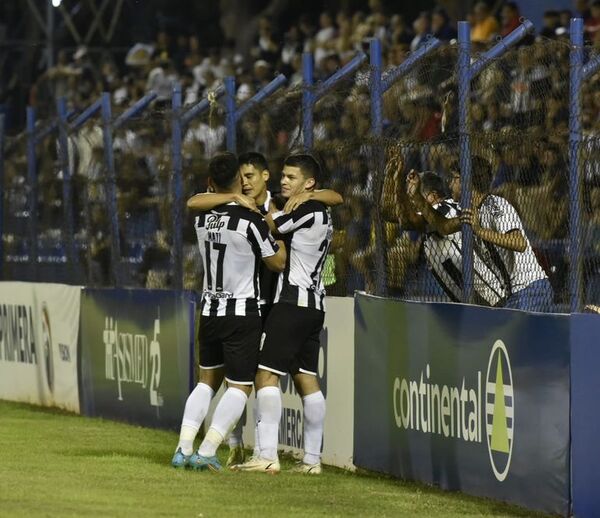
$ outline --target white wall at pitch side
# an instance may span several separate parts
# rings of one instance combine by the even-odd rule
[[[0,282],[0,399],[64,408],[79,413],[79,403],[77,363],[81,288],[57,284],[44,284],[17,282]]]

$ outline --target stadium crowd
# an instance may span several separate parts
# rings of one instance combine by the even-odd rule
[[[117,133],[114,143],[123,257],[133,263],[130,284],[169,286],[170,252],[170,101],[173,84],[182,83],[185,105],[193,105],[231,74],[236,78],[238,104],[244,102],[281,72],[287,76],[289,87],[250,112],[238,123],[238,151],[261,151],[269,160],[272,188],[276,189],[283,158],[300,143],[300,96],[302,52],[314,53],[316,80],[325,79],[367,47],[370,37],[382,40],[386,69],[396,66],[433,36],[446,43],[398,82],[384,96],[384,137],[371,140],[367,64],[357,72],[356,81],[344,81],[318,104],[315,111],[315,151],[329,174],[331,187],[343,194],[346,204],[334,212],[335,234],[324,277],[330,293],[340,295],[375,287],[375,174],[374,149],[401,154],[404,170],[433,171],[447,180],[456,168],[458,153],[458,120],[455,69],[456,57],[456,25],[440,6],[409,21],[400,13],[386,10],[379,0],[371,0],[367,11],[305,14],[286,27],[265,16],[258,21],[254,44],[244,53],[237,52],[233,41],[218,48],[205,48],[199,35],[158,33],[153,43],[135,43],[122,63],[92,57],[84,46],[71,56],[59,51],[56,65],[40,76],[31,90],[30,104],[42,111],[64,95],[73,109],[82,109],[108,90],[117,114],[152,89],[158,96],[151,110]],[[492,189],[515,205],[541,264],[550,275],[558,303],[564,302],[568,260],[564,243],[568,229],[568,171],[566,162],[568,143],[569,18],[578,13],[584,18],[586,42],[592,53],[600,51],[600,0],[575,2],[575,11],[545,11],[541,30],[489,66],[473,81],[470,117],[473,154],[484,157],[494,168]],[[92,284],[110,283],[110,242],[103,169],[101,125],[95,120],[70,139],[74,169],[78,241],[85,243]],[[586,223],[587,269],[592,283],[600,274],[600,253],[597,236],[600,228],[600,76],[585,83],[582,96],[584,143],[580,151],[584,166],[584,203],[590,217]],[[441,297],[423,264],[421,235],[402,230],[397,223],[385,223],[388,283],[393,294],[431,299]],[[184,169],[187,195],[206,189],[207,160],[225,148],[225,110],[215,101],[208,114],[193,121],[185,134]],[[46,138],[38,160],[41,242],[54,240],[62,225],[62,184],[55,140]],[[470,16],[474,53],[482,52],[519,25],[521,15],[516,2],[506,2],[495,12],[484,2],[477,2]],[[25,143],[17,141],[6,165],[8,204],[14,215],[26,215]],[[199,286],[191,225],[185,230],[186,249],[186,287]],[[19,258],[17,224],[13,237],[6,236],[8,255]],[[600,283],[594,295],[600,298]]]

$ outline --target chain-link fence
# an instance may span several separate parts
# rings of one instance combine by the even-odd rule
[[[474,213],[461,208],[461,176],[456,45],[446,45],[430,53],[383,94],[383,133],[374,137],[371,124],[369,78],[371,69],[367,63],[334,85],[314,106],[313,152],[321,162],[327,178],[323,185],[342,194],[346,203],[333,209],[334,237],[324,274],[329,295],[351,295],[357,288],[373,292],[383,284],[388,295],[427,301],[462,300],[462,232],[469,223],[474,233],[473,286],[475,303],[503,306],[512,295],[547,275],[552,286],[551,309],[566,310],[569,302],[569,85],[569,41],[536,39],[509,50],[489,63],[471,82],[468,112]],[[172,111],[170,99],[162,98],[111,132],[115,179],[115,212],[110,211],[110,162],[105,148],[106,130],[98,113],[69,134],[69,170],[71,174],[76,265],[68,261],[64,203],[64,169],[56,128],[36,141],[34,171],[30,163],[33,153],[26,134],[7,138],[4,156],[4,278],[110,285],[173,287],[175,233],[180,232],[183,239],[183,286],[198,289],[201,275],[191,215],[187,211],[176,229],[172,124],[181,113]],[[298,66],[287,86],[248,110],[236,125],[237,152],[258,151],[267,157],[270,169],[269,188],[276,193],[284,156],[304,147],[302,114],[303,80]],[[579,148],[582,188],[585,303],[600,304],[600,266],[598,242],[600,223],[600,100],[597,74],[582,89],[583,137]],[[227,113],[224,102],[211,99],[210,108],[184,126],[182,151],[183,198],[206,189],[208,159],[227,147]],[[239,78],[236,101],[240,106],[263,86]],[[401,65],[408,54],[393,46],[384,50],[388,69]],[[118,228],[118,277],[114,273],[112,229]],[[113,121],[128,107],[113,93]],[[511,235],[512,241],[497,243],[487,230]],[[324,78],[344,64],[332,61],[329,69],[322,63]],[[35,131],[42,132],[54,122],[47,118]],[[473,48],[472,61],[487,49]],[[37,260],[32,260],[32,235],[35,240]],[[31,210],[36,212],[34,229],[31,224]],[[36,189],[31,191],[31,178],[35,176]],[[385,270],[376,266],[382,256]]]

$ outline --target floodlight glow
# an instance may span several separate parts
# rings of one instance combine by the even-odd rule
[[[53,7],[59,7],[61,4],[62,0],[52,0],[52,3]]]

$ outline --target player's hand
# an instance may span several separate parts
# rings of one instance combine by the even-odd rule
[[[286,203],[283,209],[284,213],[288,214],[297,208],[304,203],[312,199],[312,193],[308,192],[304,192],[290,197]]]
[[[254,212],[260,213],[257,207],[256,203],[254,199],[246,195],[242,194],[238,194],[234,197],[237,204],[250,210]]]
[[[414,197],[416,193],[418,193],[420,189],[420,178],[417,172],[413,169],[407,174],[406,183],[406,189],[407,193],[410,197]]]
[[[475,207],[470,209],[463,209],[461,213],[460,218],[461,222],[466,224],[471,225],[474,233],[478,234],[481,228],[480,226],[478,210]]]

